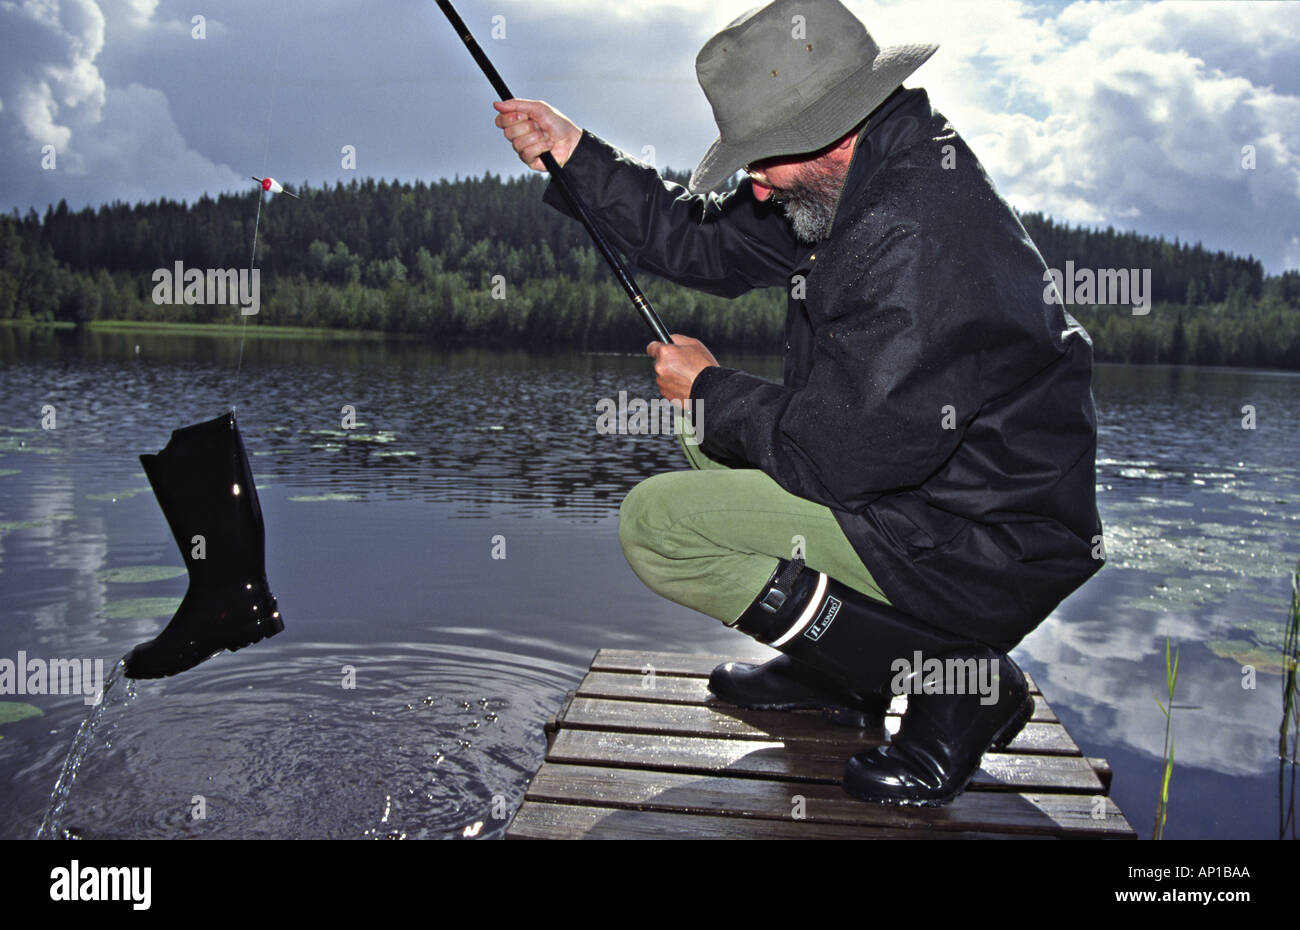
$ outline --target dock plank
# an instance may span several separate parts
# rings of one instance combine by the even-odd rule
[[[830,745],[845,758],[863,748],[883,742],[883,734],[836,725],[815,714],[749,710],[721,703],[707,706],[587,698],[575,695],[564,717],[567,727],[617,732],[630,731],[688,736],[721,737],[740,740],[781,740],[790,744],[813,743]],[[1011,752],[1064,755],[1080,755],[1081,751],[1060,723],[1034,723],[1030,722],[1006,749]]]
[[[917,830],[884,829],[833,824],[813,824],[653,811],[640,811],[592,806],[526,802],[516,812],[507,838],[513,840],[626,839],[678,839],[687,836],[693,839],[858,840],[1017,839],[1022,837],[973,833],[940,834]]]
[[[586,675],[576,691],[579,696],[591,698],[623,699],[662,703],[731,706],[708,690],[706,678],[659,673],[652,677],[642,674],[596,671],[592,670]],[[1042,695],[1034,695],[1035,707],[1032,722],[1052,723],[1059,722]],[[906,705],[905,697],[895,697],[889,712],[896,716],[902,713]],[[820,715],[820,711],[809,711],[805,713]]]
[[[782,742],[675,736],[645,733],[611,733],[589,730],[563,729],[557,734],[547,758],[551,761],[705,773],[726,772],[730,774],[840,783],[847,755],[833,751],[810,751],[809,747],[791,748]],[[972,782],[972,789],[1027,790],[1103,794],[1102,783],[1083,756],[1037,756],[988,752]]]
[[[820,824],[842,824],[894,829],[1028,833],[1094,838],[1126,834],[1128,824],[1110,798],[1098,795],[968,791],[948,805],[938,808],[908,808],[864,803],[846,794],[838,785],[769,780],[545,763],[527,788],[526,800],[699,814],[723,815]]]
[[[714,656],[602,648],[596,654],[590,666],[591,670],[643,674],[648,674],[646,668],[652,668],[656,675],[671,675],[708,678],[713,668],[727,661],[759,662],[764,661],[764,657],[718,657]],[[1032,693],[1041,693],[1027,672],[1025,676]]]
[[[907,699],[896,697],[882,731],[837,726],[815,710],[791,712],[754,711],[726,703],[707,691],[707,676],[725,658],[601,648],[586,675],[545,727],[549,749],[506,833],[508,839],[605,838],[940,839],[1135,838],[1137,834],[1108,795],[1112,773],[1105,759],[1086,758],[1032,680],[1034,715],[1019,736],[1004,752],[987,753],[967,790],[949,805],[933,808],[870,804],[848,796],[841,786],[846,760],[854,753],[883,742],[896,730]],[[764,661],[753,655],[738,661]]]

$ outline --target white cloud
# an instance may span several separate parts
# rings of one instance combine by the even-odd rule
[[[158,0],[101,0],[101,6],[106,18],[111,22],[120,22],[130,28],[141,28],[151,24],[158,5]]]
[[[0,65],[0,103],[4,111],[16,119],[27,139],[38,147],[51,143],[63,151],[70,149],[75,124],[98,118],[106,87],[93,62],[103,48],[105,19],[93,0],[26,0],[0,4],[0,28],[13,50],[21,49],[22,55],[6,52]]]
[[[1202,3],[1074,3],[1044,18],[1043,8],[1019,2],[955,4],[941,0],[912,0],[857,9],[866,24],[886,42],[927,38],[940,44],[940,51],[912,82],[929,88],[933,102],[966,137],[1007,198],[1021,209],[1039,210],[1072,222],[1137,226],[1144,232],[1204,240],[1211,246],[1264,256],[1273,268],[1289,262],[1280,246],[1293,233],[1300,210],[1300,148],[1289,132],[1300,120],[1300,57],[1293,37],[1300,32],[1300,4]],[[1252,172],[1241,168],[1242,145],[1256,147],[1257,166]]]
[[[5,55],[0,70],[0,124],[8,148],[18,157],[55,145],[60,194],[75,202],[114,199],[153,199],[160,196],[193,198],[198,191],[236,184],[240,176],[225,166],[215,164],[189,146],[174,123],[165,93],[136,82],[123,87],[110,87],[102,75],[98,60],[110,33],[118,42],[147,37],[157,26],[153,20],[158,0],[103,0],[102,5],[90,0],[26,0],[0,3],[0,28],[17,53]],[[18,170],[34,171],[34,159],[29,157]]]
[[[130,201],[160,198],[195,200],[199,192],[234,189],[243,184],[244,178],[227,166],[214,163],[192,148],[174,125],[166,95],[160,90],[133,83],[124,88],[110,88],[102,122],[87,133],[85,140],[89,170],[111,180],[117,197]]]
[[[1141,2],[1049,4],[995,0],[847,0],[882,45],[935,40],[942,47],[912,78],[972,145],[1008,201],[1068,222],[1117,226],[1259,256],[1271,270],[1294,265],[1300,208],[1300,51],[1300,4]],[[130,142],[104,115],[111,88],[153,88],[165,94],[169,121],[156,132],[178,156],[177,171],[192,179],[205,159],[210,177],[235,177],[223,164],[260,165],[268,149],[265,114],[275,105],[269,144],[277,170],[326,181],[341,176],[337,153],[342,142],[360,144],[366,173],[407,178],[522,170],[490,126],[489,89],[435,9],[385,0],[368,9],[337,0],[282,5],[230,0],[207,14],[208,41],[189,40],[191,9],[178,0],[0,0],[0,34],[15,53],[0,55],[0,147],[34,162],[43,143],[60,145],[60,166],[99,178],[86,192],[92,203],[121,197],[134,180],[107,173]],[[571,117],[634,154],[653,144],[658,165],[692,168],[717,133],[693,73],[694,56],[707,38],[761,0],[678,0],[609,6],[598,0],[575,0],[543,9],[523,0],[502,0],[498,7],[461,10],[516,93],[549,100]],[[0,178],[0,191],[8,203],[40,203],[60,180],[27,173]],[[158,165],[160,185],[171,186],[172,170],[153,156],[150,132],[139,140],[137,159]],[[508,39],[491,41],[491,15],[506,16]],[[1244,145],[1255,146],[1255,170],[1240,167]],[[136,90],[124,97],[162,110]]]

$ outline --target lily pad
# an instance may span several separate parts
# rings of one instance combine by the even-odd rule
[[[343,438],[349,435],[347,431],[340,429],[312,429],[304,432],[309,435],[339,438]]]
[[[1274,674],[1282,674],[1294,659],[1289,659],[1279,651],[1260,646],[1244,640],[1219,640],[1207,644],[1213,653],[1220,658],[1231,659],[1242,665],[1252,665],[1257,671]]]
[[[141,583],[158,581],[186,575],[187,571],[182,567],[154,565],[105,569],[96,573],[96,578],[100,581],[108,583]]]
[[[56,514],[49,516],[32,520],[14,521],[0,521],[0,533],[11,531],[38,528],[52,522],[64,521],[74,519],[72,514]]]
[[[396,437],[395,432],[387,430],[380,430],[372,434],[358,433],[348,433],[347,437],[349,441],[356,442],[379,443],[389,443],[395,441]]]
[[[55,454],[59,452],[59,448],[30,444],[25,440],[12,436],[0,436],[0,451],[9,452],[43,454]]]
[[[1238,589],[1239,585],[1228,577],[1204,574],[1198,574],[1187,578],[1166,578],[1156,586],[1151,596],[1129,602],[1133,608],[1163,613],[1178,609],[1191,609],[1219,603],[1229,594]]]
[[[1284,510],[1273,510],[1257,505],[1231,505],[1225,508],[1229,511],[1246,513],[1254,516],[1278,519],[1283,521],[1300,519],[1300,517]]]
[[[304,431],[309,435],[331,439],[344,439],[356,442],[387,443],[394,441],[397,434],[391,430],[379,430],[372,433],[360,432],[354,429],[317,429]],[[357,427],[367,425],[358,423]]]
[[[1253,488],[1235,488],[1230,493],[1241,499],[1264,504],[1285,504],[1293,506],[1300,503],[1300,494]]]
[[[1245,595],[1248,599],[1271,608],[1276,608],[1280,616],[1285,616],[1290,605],[1290,598],[1258,591],[1248,591]]]
[[[1182,472],[1164,471],[1159,469],[1146,467],[1138,468],[1121,468],[1117,474],[1122,478],[1131,479],[1163,480],[1168,478],[1183,477]]]
[[[342,493],[328,493],[317,495],[303,495],[291,496],[288,500],[298,502],[319,502],[342,501],[357,501],[363,499],[361,495]]]
[[[107,492],[88,494],[86,499],[97,501],[109,501],[126,500],[143,493],[151,491],[151,487],[134,488],[113,492]]]
[[[1281,620],[1276,621],[1254,620],[1234,624],[1235,628],[1250,635],[1259,644],[1280,650],[1284,647],[1286,635],[1285,621]]]
[[[106,618],[115,620],[144,619],[169,616],[175,613],[182,599],[173,597],[147,597],[108,602],[103,609],[103,613]]]
[[[44,713],[37,707],[27,703],[12,701],[0,701],[0,724],[6,724],[36,716],[40,716]]]
[[[20,473],[21,469],[13,469],[7,468],[5,469],[0,469],[0,477],[5,477]]]
[[[1295,560],[1290,554],[1278,558],[1278,540],[1287,538],[1294,529],[1283,526],[1249,526],[1174,520],[1151,517],[1144,520],[1110,520],[1105,529],[1106,554],[1111,567],[1165,574],[1229,573],[1239,578],[1271,579],[1289,576]]]

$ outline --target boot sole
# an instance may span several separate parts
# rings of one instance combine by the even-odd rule
[[[234,652],[262,641],[283,631],[284,626],[282,617],[272,616],[264,620],[260,620],[251,627],[247,628],[238,636],[222,647],[225,651]]]
[[[223,651],[234,652],[262,641],[283,631],[284,625],[282,617],[270,617],[263,621],[259,621],[244,630],[240,634],[189,664],[161,674],[152,674],[150,669],[132,669],[136,674],[127,673],[127,677],[136,680],[157,680],[176,676],[198,666],[208,659]],[[135,654],[133,649],[124,659]]]
[[[240,639],[245,640],[239,645],[234,645],[225,647],[227,651],[233,652],[269,638],[283,631],[284,627],[282,617],[271,617],[267,621],[256,624],[251,637],[241,636]]]

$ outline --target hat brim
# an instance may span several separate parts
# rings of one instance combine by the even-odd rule
[[[884,48],[871,62],[850,74],[787,124],[773,128],[746,140],[726,144],[720,137],[714,141],[690,177],[688,188],[693,193],[708,193],[716,190],[745,165],[761,159],[812,152],[831,144],[867,117],[913,72],[934,54],[939,46],[932,44],[908,44]]]

